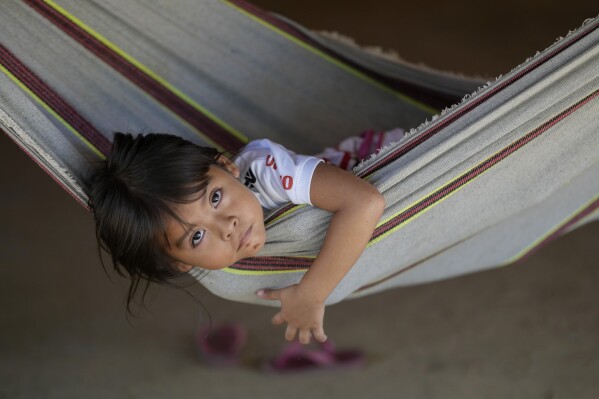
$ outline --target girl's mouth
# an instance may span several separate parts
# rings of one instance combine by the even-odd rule
[[[240,240],[239,244],[238,251],[248,243],[251,236],[253,225],[251,225],[241,237]]]

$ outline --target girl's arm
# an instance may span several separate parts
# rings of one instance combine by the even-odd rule
[[[258,295],[264,299],[281,300],[281,311],[272,318],[273,324],[282,324],[287,322],[286,339],[293,340],[298,332],[301,343],[309,343],[311,334],[320,342],[327,340],[323,329],[324,303],[329,295],[355,263],[365,248],[385,208],[384,197],[371,184],[338,167],[322,163],[317,166],[312,179],[310,194],[313,205],[334,213],[319,254],[299,284],[277,290],[259,290]]]

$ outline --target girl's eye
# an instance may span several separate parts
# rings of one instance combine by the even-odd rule
[[[195,247],[201,242],[205,233],[203,230],[199,230],[194,233],[192,237],[192,246]]]
[[[212,194],[210,199],[211,205],[215,207],[218,206],[219,203],[222,197],[222,193],[220,189],[216,189]]]

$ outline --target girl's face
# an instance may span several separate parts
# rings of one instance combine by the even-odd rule
[[[181,219],[189,224],[189,228],[170,217],[165,229],[168,240],[167,253],[176,260],[178,269],[183,272],[187,272],[193,267],[215,270],[229,266],[241,259],[256,255],[265,243],[266,237],[262,207],[253,193],[237,179],[240,170],[227,159],[219,160],[226,170],[217,166],[211,166],[208,173],[209,183],[203,195],[192,203],[176,205],[173,209]]]

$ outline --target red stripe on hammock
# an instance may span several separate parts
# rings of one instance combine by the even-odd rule
[[[184,101],[144,72],[129,62],[57,11],[41,0],[23,0],[30,6],[100,59],[120,73],[130,81],[205,135],[226,150],[231,151],[237,150],[246,144],[192,106]]]
[[[599,96],[599,89],[568,108],[511,144],[495,155],[469,171],[465,173],[453,182],[437,191],[404,212],[398,215],[374,231],[370,241],[374,240],[402,223],[418,213],[434,205],[439,201],[466,184],[510,155],[544,133],[559,122],[572,114],[586,104]],[[259,258],[248,258],[255,262],[261,262],[268,268],[271,263],[282,264],[287,264],[286,259],[294,259],[296,258],[271,257],[263,261]],[[311,264],[311,260],[304,259],[306,269]],[[388,279],[414,266],[409,267],[387,278]],[[244,269],[244,264],[237,267],[237,263],[234,268]]]
[[[111,148],[111,144],[93,125],[84,118],[68,103],[57,93],[51,88],[40,78],[13,55],[13,54],[0,43],[0,61],[4,67],[62,118],[99,150],[102,154],[107,155]]]
[[[283,271],[287,270],[291,271],[296,270],[306,270],[311,266],[313,259],[300,257],[283,257],[285,256],[278,257],[255,257],[243,259],[228,268],[249,271]]]

